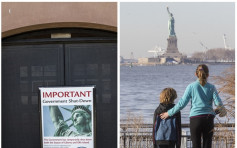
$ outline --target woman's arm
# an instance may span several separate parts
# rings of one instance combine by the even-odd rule
[[[227,113],[225,108],[220,97],[219,96],[217,91],[214,85],[213,87],[214,91],[213,92],[213,97],[214,103],[217,107],[218,113],[219,111],[219,116],[222,117],[226,116]]]
[[[175,114],[179,111],[183,109],[188,103],[191,98],[191,85],[189,85],[186,89],[184,94],[183,96],[179,101],[172,109],[168,110],[168,112],[162,113],[160,117],[162,118],[160,119],[165,119],[169,117],[169,116],[173,116]]]
[[[213,98],[215,106],[222,106],[223,104],[220,97],[219,96],[217,91],[214,85],[213,87]]]

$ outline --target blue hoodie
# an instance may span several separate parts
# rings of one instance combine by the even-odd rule
[[[199,81],[199,80],[196,81],[188,85],[183,96],[179,101],[172,109],[168,110],[168,114],[169,116],[173,116],[176,113],[184,108],[188,103],[191,98],[191,106],[190,117],[204,114],[211,114],[215,115],[212,104],[214,103],[217,106],[222,106],[223,104],[220,98],[214,85],[211,84],[207,82],[204,86],[201,85]]]

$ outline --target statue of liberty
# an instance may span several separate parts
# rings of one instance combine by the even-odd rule
[[[74,108],[72,110],[67,108],[61,107],[62,108],[70,112],[71,113],[71,117],[65,121],[62,114],[58,106],[49,106],[49,108],[50,116],[53,122],[55,129],[56,129],[54,135],[56,137],[67,137],[86,136],[91,136],[92,134],[91,115],[91,111],[89,108],[89,106],[80,105],[78,106],[74,106]],[[73,126],[76,128],[77,132],[74,131],[69,128]],[[71,119],[72,123],[71,125],[68,125],[66,122],[70,121]]]
[[[168,6],[167,9],[169,15],[168,28],[169,32],[169,36],[176,36],[174,28],[174,25],[175,21],[172,13],[170,13]]]

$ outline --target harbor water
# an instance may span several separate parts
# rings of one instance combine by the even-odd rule
[[[142,116],[146,124],[147,123],[152,123],[153,115],[154,111],[159,104],[159,95],[162,90],[167,87],[173,87],[177,92],[178,97],[175,101],[176,104],[182,96],[186,88],[189,84],[197,79],[195,75],[195,70],[198,65],[194,64],[195,65],[177,65],[167,66],[163,65],[155,66],[136,66],[132,67],[126,66],[121,66],[120,71],[120,121],[126,120],[128,113],[130,113],[136,116]],[[209,75],[208,81],[213,84],[215,84],[214,76],[222,76],[224,71],[234,65],[224,64],[215,64],[213,65],[209,64]],[[187,106],[181,111],[182,123],[189,123],[190,101]],[[223,101],[226,97],[224,94],[220,93],[220,97],[221,97]],[[217,89],[221,86],[216,85]],[[220,120],[225,120],[224,118]]]

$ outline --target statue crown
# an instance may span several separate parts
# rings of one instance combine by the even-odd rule
[[[91,115],[91,111],[85,106],[75,106],[72,110],[71,114],[73,115],[76,111],[81,110],[85,111],[86,112],[90,115]]]

